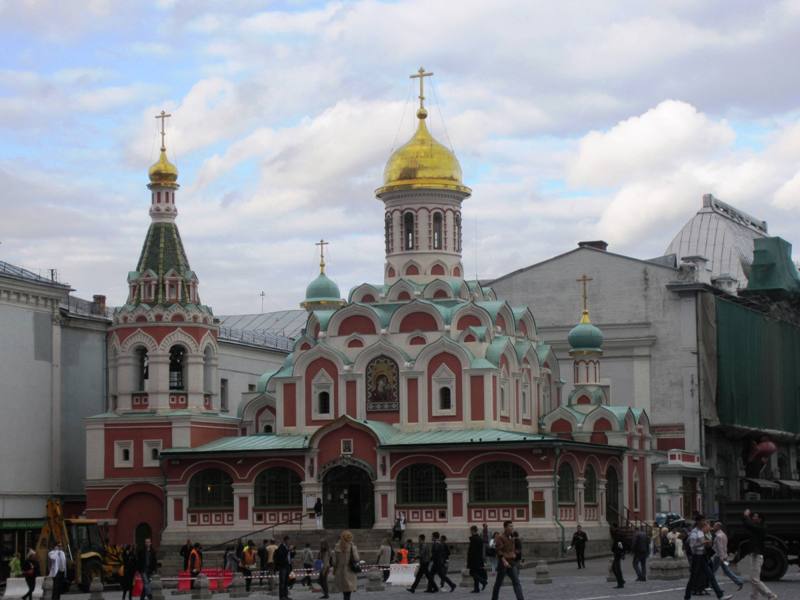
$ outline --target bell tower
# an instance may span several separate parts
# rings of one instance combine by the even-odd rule
[[[409,141],[392,154],[384,169],[384,184],[374,193],[385,204],[385,284],[390,285],[400,278],[405,278],[417,283],[425,283],[440,277],[463,278],[461,202],[471,195],[471,189],[463,185],[461,167],[454,153],[435,139],[430,133],[426,124],[428,112],[425,107],[424,81],[434,75],[422,67],[410,78],[419,80],[419,105],[416,115],[418,120],[416,132]]]

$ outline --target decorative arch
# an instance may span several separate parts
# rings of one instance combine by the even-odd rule
[[[454,298],[453,290],[449,283],[440,279],[435,279],[426,285],[422,292],[422,296],[427,299]]]
[[[350,335],[355,333],[363,335],[375,335],[381,331],[381,324],[379,319],[374,310],[367,306],[355,304],[351,304],[335,312],[328,322],[327,330],[329,337]]]
[[[456,356],[460,363],[462,370],[469,368],[471,361],[471,355],[468,350],[449,337],[443,336],[435,341],[427,345],[418,355],[415,362],[415,367],[421,371],[426,371],[432,358],[443,353],[452,354]]]
[[[158,345],[154,338],[142,330],[138,328],[135,333],[132,334],[123,340],[119,347],[121,353],[128,353],[136,346],[144,346],[150,352],[156,352],[158,349]]]
[[[597,504],[599,496],[598,491],[598,483],[597,470],[593,464],[586,464],[584,468],[584,502],[587,504]]]
[[[349,361],[346,356],[327,345],[317,344],[316,346],[302,353],[294,359],[292,375],[304,375],[309,365],[318,358],[325,358],[331,361],[335,366],[338,372],[341,372]]]
[[[188,352],[195,354],[199,353],[199,346],[195,338],[179,327],[169,334],[160,342],[159,347],[162,351],[168,351],[173,345],[181,345],[185,346]]]
[[[493,329],[491,316],[485,309],[472,303],[467,303],[455,311],[451,318],[451,323],[457,331],[461,331],[471,326],[484,327],[489,331]]]
[[[418,300],[414,300],[401,307],[393,314],[388,328],[391,333],[410,333],[417,330],[426,331],[443,331],[445,324],[444,320],[440,312],[430,302]]]
[[[364,298],[367,294],[373,297],[369,302],[375,302],[380,296],[380,290],[373,285],[366,283],[362,283],[351,290],[348,299],[349,302],[365,302]]]
[[[391,285],[387,292],[386,297],[388,301],[392,302],[400,300],[400,295],[404,292],[408,295],[409,299],[413,299],[415,294],[415,288],[408,280],[400,279]]]
[[[430,271],[430,275],[435,276],[445,276],[447,273],[446,268],[444,264],[440,262],[436,262],[431,266]]]
[[[415,276],[421,274],[421,269],[419,264],[414,261],[408,261],[403,267],[403,276]]]

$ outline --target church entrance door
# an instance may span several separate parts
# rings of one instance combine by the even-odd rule
[[[374,523],[374,491],[373,484],[368,473],[360,467],[350,465],[334,467],[326,473],[323,479],[323,512],[324,528],[329,529],[350,529],[371,528]]]

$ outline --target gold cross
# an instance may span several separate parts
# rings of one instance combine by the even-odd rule
[[[588,299],[587,286],[588,282],[592,281],[593,279],[589,277],[585,274],[583,274],[582,277],[576,280],[577,282],[582,283],[582,287],[583,309],[584,312],[588,311],[587,301]]]
[[[419,93],[420,109],[424,109],[424,105],[423,103],[425,98],[424,93],[424,78],[433,76],[434,73],[425,71],[424,67],[421,66],[416,74],[410,75],[410,78],[414,79],[415,78],[419,79],[419,84],[420,88]]]
[[[324,247],[330,244],[322,239],[314,245],[320,246],[320,274],[324,274],[325,263],[324,258]]]
[[[166,150],[165,145],[165,119],[171,117],[172,115],[162,110],[160,114],[155,116],[156,119],[161,119],[161,150],[164,151]]]

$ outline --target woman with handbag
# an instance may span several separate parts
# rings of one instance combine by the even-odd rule
[[[26,559],[22,565],[21,569],[27,585],[28,587],[28,591],[22,598],[22,600],[33,600],[33,594],[36,583],[36,578],[39,574],[39,565],[35,551],[29,548],[26,557]]]
[[[350,600],[351,593],[357,590],[357,574],[361,572],[360,561],[357,548],[353,542],[353,536],[350,531],[346,530],[342,532],[334,550],[334,572],[336,584],[343,593],[343,600]]]

